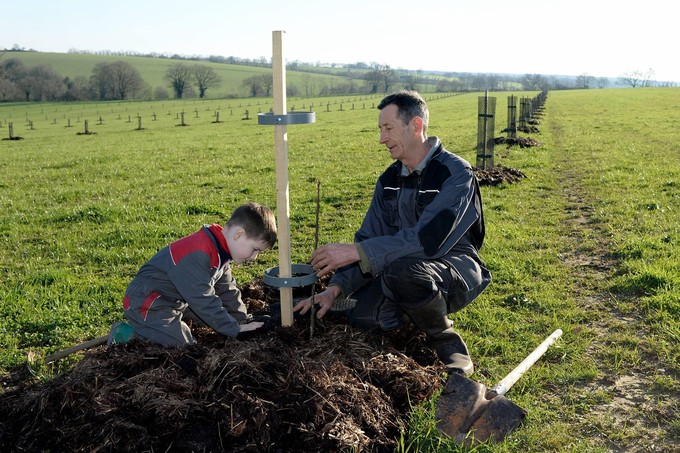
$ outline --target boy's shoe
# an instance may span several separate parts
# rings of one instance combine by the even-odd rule
[[[120,321],[113,324],[108,335],[107,345],[116,344],[126,343],[130,341],[134,336],[134,330],[131,325],[124,321]]]

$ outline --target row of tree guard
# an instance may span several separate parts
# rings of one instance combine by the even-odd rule
[[[496,98],[488,96],[488,90],[485,95],[479,97],[478,108],[477,158],[476,163],[477,168],[484,170],[490,170],[494,168],[494,148],[495,140],[494,136],[495,124]],[[534,117],[542,108],[547,98],[548,91],[544,90],[533,98],[527,97],[521,97],[519,105],[519,120],[517,111],[518,97],[514,95],[508,96],[507,128],[503,130],[508,133],[508,138],[517,138],[517,131],[528,131],[528,125]]]

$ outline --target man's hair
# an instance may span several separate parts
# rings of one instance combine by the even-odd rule
[[[261,240],[271,246],[276,242],[277,236],[277,231],[274,213],[267,207],[254,202],[249,202],[238,207],[234,210],[226,224],[228,226],[239,226],[243,228],[248,238]]]
[[[402,90],[389,95],[382,99],[377,108],[381,110],[389,105],[393,104],[397,106],[399,116],[406,125],[416,116],[422,118],[423,122],[423,132],[426,133],[429,119],[429,111],[425,101],[416,91]]]

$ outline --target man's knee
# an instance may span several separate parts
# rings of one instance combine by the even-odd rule
[[[385,331],[394,329],[402,325],[402,312],[394,303],[386,298],[382,291],[382,286],[380,280],[375,280],[370,284],[362,288],[350,296],[356,300],[355,306],[347,312],[348,320],[352,326],[366,330],[373,330],[380,329]]]
[[[383,290],[386,296],[400,305],[404,303],[412,303],[425,302],[431,299],[439,290],[432,272],[423,260],[412,258],[403,258],[393,261],[385,270],[382,277],[384,286]]]

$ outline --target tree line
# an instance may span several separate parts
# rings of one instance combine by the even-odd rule
[[[93,68],[90,76],[63,77],[54,70],[51,65],[39,64],[28,68],[20,59],[12,58],[0,62],[0,102],[22,101],[27,102],[62,101],[160,99],[166,99],[170,97],[169,88],[176,99],[198,96],[203,99],[209,89],[219,86],[221,82],[220,77],[214,69],[206,65],[177,63],[167,68],[164,78],[168,87],[156,87],[153,91],[133,65],[122,60],[96,64]]]
[[[165,85],[153,88],[145,82],[135,66],[122,60],[96,64],[89,76],[63,77],[49,65],[25,66],[21,60],[14,58],[3,60],[0,50],[0,102],[30,101],[141,100],[195,97],[204,98],[211,88],[219,87],[221,83],[220,77],[212,67],[196,62],[184,60],[168,67],[164,76]],[[610,78],[595,78],[584,73],[573,80],[536,74],[528,74],[521,76],[477,73],[427,73],[423,71],[395,70],[389,66],[376,63],[355,65],[340,74],[329,71],[326,79],[318,78],[319,68],[310,69],[299,62],[288,63],[288,68],[303,73],[300,84],[288,84],[287,96],[324,96],[386,93],[401,88],[423,91],[444,92],[535,90],[587,89],[593,87],[604,88],[610,84]],[[271,74],[261,74],[245,78],[242,82],[243,96],[268,97],[272,95],[273,80]],[[636,71],[628,73],[618,79],[619,86],[660,86],[652,81],[653,71],[644,72]],[[269,63],[263,60],[256,63],[265,66]]]

